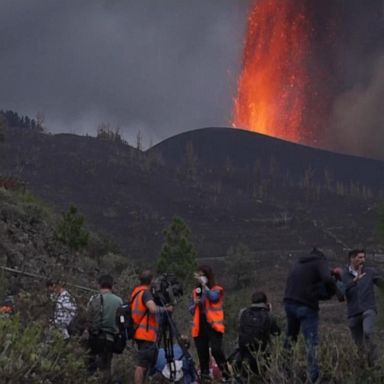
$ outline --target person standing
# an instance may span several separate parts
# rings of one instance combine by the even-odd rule
[[[154,297],[151,291],[151,285],[153,278],[152,271],[146,270],[139,275],[140,284],[135,287],[132,292],[130,298],[131,311],[135,329],[133,339],[135,340],[137,348],[136,355],[136,360],[134,376],[134,384],[140,384],[144,383],[145,377],[151,368],[155,365],[158,351],[157,343],[161,316],[168,312],[172,312],[174,308],[170,305],[163,307],[156,305]]]
[[[46,284],[47,289],[49,293],[50,299],[54,302],[53,315],[51,321],[54,326],[62,333],[64,339],[69,339],[70,335],[69,331],[70,325],[77,313],[77,307],[76,302],[73,296],[65,289],[65,285],[62,281],[58,280],[48,280]]]
[[[89,354],[88,367],[89,373],[94,374],[99,369],[105,382],[110,382],[111,378],[111,364],[113,356],[113,346],[115,337],[118,333],[118,329],[116,323],[116,310],[123,303],[121,298],[112,292],[113,286],[113,278],[109,275],[103,275],[98,279],[99,293],[91,297],[87,307],[87,326]]]
[[[358,348],[367,358],[368,366],[374,366],[378,356],[376,346],[372,340],[376,315],[377,314],[374,285],[383,286],[384,282],[383,276],[381,276],[375,268],[365,266],[366,256],[364,249],[354,249],[349,252],[349,265],[344,269],[341,277],[344,287],[347,304],[348,320],[352,337]]]
[[[224,380],[229,379],[229,375],[226,369],[226,358],[223,349],[224,320],[223,301],[224,289],[216,283],[212,269],[208,265],[203,265],[198,268],[195,278],[197,282],[197,287],[193,289],[192,296],[193,302],[189,310],[193,316],[192,333],[197,351],[200,365],[202,383],[211,382],[209,367],[210,359],[210,347],[213,356],[217,363],[223,375]]]
[[[319,300],[321,296],[321,292],[324,288],[328,291],[335,291],[335,283],[331,275],[327,260],[324,254],[315,247],[309,255],[299,258],[292,267],[287,279],[284,298],[284,304],[287,320],[287,331],[285,344],[285,348],[289,350],[292,342],[296,342],[301,328],[305,341],[307,355],[308,375],[311,383],[315,383],[319,376],[319,371],[316,353],[318,342],[319,310]]]

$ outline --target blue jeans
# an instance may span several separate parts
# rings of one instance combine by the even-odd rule
[[[289,350],[291,347],[291,343],[296,341],[301,329],[305,342],[307,354],[308,373],[312,383],[315,383],[319,376],[319,371],[317,359],[318,332],[319,318],[318,311],[307,306],[297,303],[286,303],[285,308],[287,319],[287,338],[284,346]]]

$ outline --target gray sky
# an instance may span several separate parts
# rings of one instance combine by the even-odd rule
[[[9,109],[34,117],[38,111],[44,113],[48,129],[53,132],[95,133],[99,122],[109,122],[120,127],[124,137],[133,143],[140,128],[146,144],[159,141],[178,132],[206,126],[229,125],[237,77],[241,62],[242,44],[247,12],[248,1],[220,0],[45,0],[0,0],[0,109]]]
[[[344,23],[341,39],[340,52],[342,59],[342,71],[344,88],[335,98],[330,119],[329,132],[329,146],[332,148],[363,156],[384,159],[384,115],[383,111],[384,105],[384,0],[343,0],[345,5],[342,16]]]
[[[8,109],[34,117],[38,111],[44,113],[48,130],[52,132],[68,132],[94,135],[100,122],[108,122],[114,127],[119,126],[124,138],[134,145],[138,130],[142,133],[145,147],[180,132],[207,126],[229,126],[241,63],[244,35],[250,0],[0,0],[0,109]],[[335,98],[328,132],[330,147],[365,155],[384,158],[384,126],[382,109],[384,96],[384,22],[383,14],[384,0],[339,0],[343,5],[341,45],[343,88]],[[317,8],[321,0],[312,0]]]

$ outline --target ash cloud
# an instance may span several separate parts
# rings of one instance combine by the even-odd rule
[[[336,150],[367,157],[384,159],[384,116],[383,111],[384,89],[384,0],[376,0],[362,1],[358,0],[344,0],[342,20],[344,24],[341,39],[341,54],[340,58],[341,68],[342,88],[334,100],[329,129],[329,141],[330,147]]]
[[[371,157],[380,159],[384,159],[384,151],[383,147],[384,139],[384,115],[383,111],[384,91],[384,54],[375,63],[367,84],[357,83],[352,88],[338,96],[334,104],[334,108],[332,116],[331,125],[334,142],[333,146],[338,150],[366,157]]]
[[[0,109],[10,109],[32,117],[41,112],[45,113],[47,129],[53,132],[95,133],[99,122],[107,122],[120,127],[123,137],[133,143],[139,129],[145,140],[156,142],[179,132],[211,125],[229,125],[232,109],[232,104],[241,58],[243,37],[248,7],[248,1],[218,0],[170,0],[164,1],[142,0],[51,0],[1,0],[0,5],[0,71],[1,75],[0,98]]]
[[[1,0],[0,8],[0,109],[9,109],[34,117],[38,111],[44,113],[48,131],[96,134],[97,126],[102,122],[108,122],[114,127],[119,126],[123,137],[133,144],[140,129],[145,146],[181,132],[206,126],[230,125],[237,80],[240,69],[248,9],[253,0],[64,0]],[[340,58],[342,65],[340,73],[335,74],[335,83],[341,83],[336,94],[325,140],[332,149],[373,157],[384,158],[384,151],[380,145],[384,140],[382,105],[384,84],[383,76],[384,0],[339,0],[344,12],[340,19],[343,31],[340,35]],[[323,2],[312,0],[318,8]]]

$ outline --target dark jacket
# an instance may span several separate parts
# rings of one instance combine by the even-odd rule
[[[367,310],[372,309],[376,311],[376,303],[374,289],[374,284],[377,284],[383,280],[382,276],[378,273],[376,269],[369,267],[364,267],[362,271],[365,275],[361,279],[354,281],[354,277],[347,266],[344,270],[342,277],[342,281],[344,285],[346,298],[347,302],[348,318],[362,313]]]
[[[281,331],[274,316],[270,312],[268,305],[264,303],[255,303],[248,307],[241,309],[238,319],[239,325],[238,329],[239,337],[239,346],[241,350],[243,348],[264,351],[265,350],[270,341],[270,336],[276,336],[280,335]],[[248,322],[249,317],[253,321]],[[248,316],[247,312],[252,314]]]
[[[293,266],[290,272],[287,280],[284,298],[284,303],[295,303],[305,305],[316,310],[319,310],[319,300],[321,296],[321,290],[325,289],[330,290],[335,290],[335,284],[330,272],[327,260],[325,256],[320,251],[314,250],[307,256],[302,257],[297,260]]]

